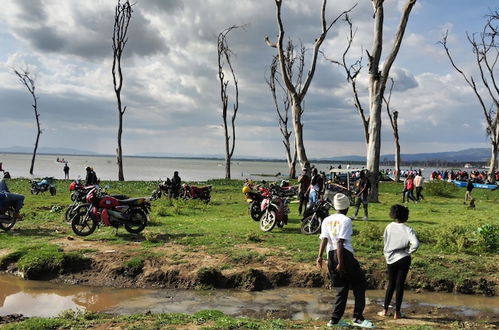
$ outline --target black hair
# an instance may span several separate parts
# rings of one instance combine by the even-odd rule
[[[402,223],[407,221],[409,216],[409,210],[407,207],[397,204],[392,206],[391,206],[389,215],[390,217],[398,222]]]

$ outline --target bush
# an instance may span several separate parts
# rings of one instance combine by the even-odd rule
[[[443,181],[431,181],[426,184],[425,189],[425,190],[428,195],[449,198],[454,196],[459,190],[459,188],[457,187],[452,183],[447,182]]]
[[[482,244],[488,252],[499,253],[499,225],[484,224],[477,228],[476,232],[481,240]]]

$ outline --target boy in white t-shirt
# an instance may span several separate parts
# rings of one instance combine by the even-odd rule
[[[328,258],[328,268],[333,286],[337,292],[331,319],[326,326],[332,327],[337,326],[347,326],[352,325],[367,328],[372,328],[375,326],[369,321],[364,319],[363,313],[365,306],[365,300],[366,280],[363,272],[358,262],[354,257],[354,251],[351,244],[352,228],[352,220],[346,216],[350,203],[349,198],[343,194],[339,193],[334,196],[333,205],[336,210],[336,214],[331,215],[324,219],[321,229],[319,253],[316,262],[317,268],[322,269],[323,260],[322,258],[324,250],[327,248]],[[350,287],[353,290],[355,299],[354,311],[352,324],[340,320],[344,313]]]

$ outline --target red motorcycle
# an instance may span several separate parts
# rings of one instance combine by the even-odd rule
[[[251,187],[248,185],[245,185],[242,190],[245,195],[246,200],[249,204],[249,211],[251,218],[255,221],[259,221],[262,215],[261,206],[262,201],[270,196],[270,190],[263,186],[257,185],[252,185]],[[251,188],[252,187],[257,189],[257,191],[252,191]]]
[[[93,233],[99,224],[106,226],[112,226],[116,228],[123,225],[128,232],[133,233],[139,233],[144,229],[149,221],[148,215],[151,208],[150,199],[145,197],[120,200],[112,196],[108,195],[95,186],[86,196],[86,202],[89,204],[86,210],[80,210],[71,220],[72,231],[79,236],[87,236]]]
[[[211,199],[211,194],[212,186],[197,187],[192,185],[185,184],[181,187],[179,195],[181,198],[188,199],[200,199],[206,203],[209,203]]]
[[[271,192],[270,196],[266,197],[261,203],[261,209],[262,215],[260,219],[260,229],[265,232],[271,231],[276,225],[280,228],[287,224],[289,211],[289,199],[285,197],[279,196],[279,191],[274,188],[276,187],[271,187]]]

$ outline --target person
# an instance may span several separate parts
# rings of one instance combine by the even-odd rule
[[[306,168],[303,168],[302,173],[298,179],[299,186],[298,189],[298,194],[299,204],[298,211],[301,216],[303,208],[307,206],[308,196],[308,189],[310,185],[311,181],[310,177],[308,176]]]
[[[414,184],[416,192],[416,200],[419,201],[424,199],[424,197],[422,194],[424,178],[422,177],[422,173],[420,169],[417,173],[417,174],[414,179]]]
[[[409,201],[409,199],[415,202],[416,202],[416,200],[413,193],[414,187],[414,178],[412,174],[409,174],[404,181],[403,197],[403,201],[402,202],[404,203]]]
[[[356,219],[360,208],[360,204],[362,203],[364,210],[364,216],[363,220],[368,220],[368,196],[371,186],[369,180],[366,176],[365,171],[361,171],[360,174],[359,179],[356,184],[356,207],[354,215],[351,219]]]
[[[67,163],[65,163],[63,170],[64,171],[65,179],[69,179],[69,171],[70,169]]]
[[[86,184],[87,186],[96,185],[100,182],[99,181],[97,178],[95,171],[90,167],[86,167]]]
[[[317,168],[313,168],[312,171],[312,176],[310,185],[308,190],[308,194],[309,198],[308,200],[310,204],[314,204],[319,200],[321,189],[323,185],[322,178],[318,173],[318,172]]]
[[[399,204],[391,206],[389,216],[395,221],[388,224],[384,231],[384,247],[383,251],[386,260],[389,280],[385,295],[384,306],[384,310],[377,314],[381,316],[387,316],[391,300],[395,291],[396,293],[396,298],[394,319],[402,318],[401,308],[404,290],[404,285],[411,263],[411,255],[419,248],[419,241],[413,229],[405,224],[408,219],[409,213],[409,209]]]
[[[18,220],[22,220],[22,216],[20,215],[20,211],[24,205],[24,201],[25,197],[23,195],[12,193],[10,191],[5,180],[5,176],[4,179],[0,180],[0,208],[4,208],[8,203],[12,203],[14,208],[14,215],[13,213],[14,218]]]
[[[471,194],[471,193],[473,189],[474,188],[473,183],[471,179],[468,179],[467,182],[465,196],[464,203],[465,205],[468,200],[472,200],[473,198]]]
[[[319,252],[316,262],[316,266],[321,270],[323,263],[323,253],[327,248],[328,262],[327,263],[332,285],[336,290],[336,295],[331,319],[326,325],[330,327],[339,326],[348,326],[348,323],[341,320],[343,316],[347,302],[349,288],[353,290],[355,300],[353,316],[353,325],[366,328],[374,328],[373,324],[364,318],[363,313],[365,306],[365,291],[367,286],[365,276],[358,262],[354,256],[354,250],[352,246],[351,237],[353,232],[351,219],[346,216],[350,205],[350,200],[345,194],[337,193],[333,199],[333,203],[336,213],[325,218],[322,224],[321,228]]]
[[[181,179],[178,174],[178,171],[174,171],[174,174],[171,180],[172,193],[172,197],[174,198],[178,198],[179,196],[181,185]]]

